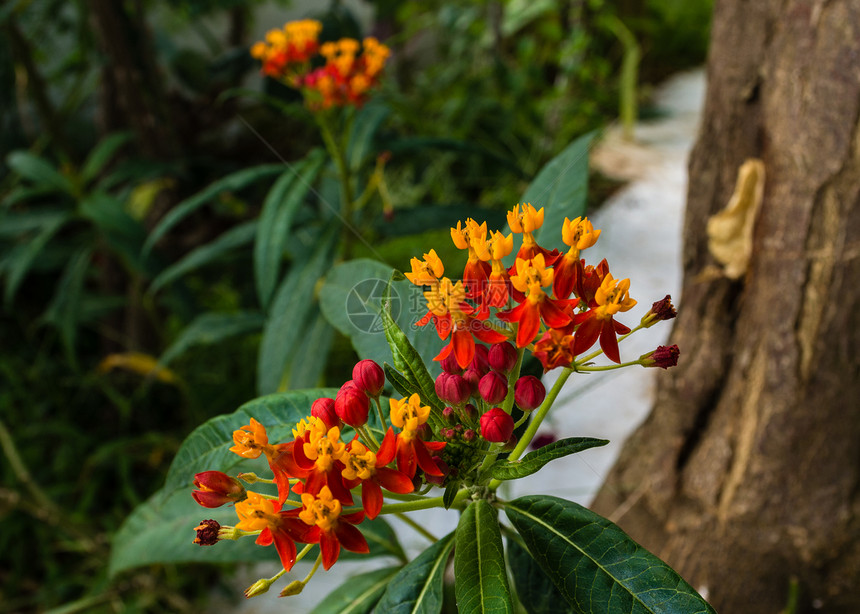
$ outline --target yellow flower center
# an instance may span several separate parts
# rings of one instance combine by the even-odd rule
[[[308,441],[303,445],[303,452],[308,459],[315,461],[315,467],[320,471],[327,472],[331,470],[335,461],[341,460],[345,453],[346,445],[340,441],[340,430],[337,426],[327,430],[323,421],[319,418],[314,418],[309,433]]]
[[[498,263],[512,251],[513,247],[513,234],[503,235],[500,231],[495,231],[489,239],[473,237],[471,243],[480,261],[492,261],[494,266]]]
[[[313,494],[307,493],[302,494],[301,498],[303,506],[303,510],[299,514],[299,518],[309,525],[316,525],[323,531],[328,531],[332,529],[336,522],[342,510],[342,506],[339,500],[333,498],[332,494],[328,486],[323,486],[316,498]]]
[[[268,444],[268,438],[266,430],[264,426],[253,418],[251,418],[250,423],[233,432],[233,440],[235,445],[230,448],[231,451],[245,458],[257,458],[263,453],[272,448]]]
[[[570,252],[574,257],[578,257],[579,251],[594,246],[602,230],[594,230],[593,225],[587,218],[578,217],[571,221],[566,217],[564,221],[562,231],[562,239],[565,244],[571,246]]]
[[[394,399],[390,399],[390,415],[392,424],[397,427],[406,430],[416,430],[428,420],[430,412],[430,406],[422,406],[419,395],[416,393],[410,396],[408,400],[404,399],[398,400]]]
[[[519,204],[515,205],[513,209],[507,213],[507,218],[508,224],[512,231],[516,233],[531,233],[538,229],[542,226],[544,219],[544,207],[537,211],[529,202],[521,206],[523,207],[521,212]]]
[[[355,440],[343,459],[345,467],[342,473],[343,477],[348,480],[352,480],[356,479],[365,480],[369,479],[374,473],[376,465],[376,454],[372,451],[368,450],[364,445]]]
[[[626,312],[638,303],[630,298],[628,293],[630,284],[630,279],[616,280],[608,272],[595,294],[595,300],[598,305],[595,311],[595,315],[601,319],[608,319],[618,312]]]
[[[447,278],[442,278],[436,286],[424,293],[430,311],[437,316],[443,316],[450,314],[457,320],[461,320],[463,316],[460,305],[466,298],[465,290],[461,281],[459,281],[454,284]]]
[[[266,498],[257,492],[248,491],[246,500],[235,503],[235,510],[240,521],[236,524],[236,528],[248,531],[258,531],[270,526],[277,525],[280,519],[275,510],[275,506],[274,501]]]
[[[547,269],[545,265],[545,259],[542,254],[538,254],[533,258],[528,261],[517,257],[516,264],[517,275],[511,276],[511,283],[517,290],[524,293],[528,292],[528,297],[531,303],[538,302],[545,294],[541,288],[552,285],[554,273],[552,269]]]
[[[412,269],[410,273],[404,274],[410,282],[416,285],[435,285],[444,272],[444,266],[434,249],[424,255],[423,261],[413,257],[410,262]]]

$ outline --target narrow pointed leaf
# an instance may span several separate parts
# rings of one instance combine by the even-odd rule
[[[508,583],[500,530],[495,509],[484,499],[479,499],[468,506],[460,519],[456,532],[457,547],[455,551],[455,592],[459,614],[513,613],[510,589]]]
[[[294,216],[304,201],[326,159],[323,150],[315,149],[304,160],[290,168],[279,177],[266,196],[261,210],[254,248],[254,270],[258,299],[263,308],[268,306],[277,283],[284,250],[289,238]]]
[[[305,326],[304,334],[300,340],[300,344],[294,348],[282,372],[282,378],[276,391],[281,392],[291,389],[301,389],[315,386],[321,378],[325,369],[334,334],[334,330],[320,312],[311,315]]]
[[[257,221],[253,220],[230,229],[209,243],[196,248],[162,271],[152,282],[149,290],[153,293],[190,272],[216,261],[240,247],[250,243],[255,238],[257,227]]]
[[[7,308],[11,305],[19,287],[29,271],[34,262],[45,246],[71,217],[67,215],[61,215],[48,221],[33,238],[23,243],[19,243],[11,252],[8,257],[8,271],[6,279],[4,298]]]
[[[7,156],[6,160],[9,167],[15,172],[38,186],[48,186],[55,190],[71,194],[73,190],[71,181],[54,167],[49,161],[27,151],[14,151]]]
[[[403,568],[390,582],[385,592],[373,611],[379,614],[439,614],[442,608],[443,596],[444,573],[454,545],[454,533],[451,533],[431,546]]]
[[[315,251],[309,260],[301,264],[295,264],[289,273],[282,282],[275,296],[264,330],[258,357],[258,391],[261,395],[279,390],[296,349],[305,334],[305,327],[318,306],[314,296],[318,281],[331,266],[334,256],[336,229],[332,228],[326,235],[320,239]]]
[[[129,141],[133,135],[129,132],[120,132],[108,136],[101,140],[93,149],[88,156],[81,170],[81,178],[85,183],[89,183],[102,171],[122,145]]]
[[[443,507],[446,509],[450,509],[454,502],[457,494],[460,488],[460,481],[456,481],[450,483],[447,485],[443,494]]]
[[[390,114],[390,108],[382,102],[374,101],[364,106],[355,118],[349,138],[346,155],[349,165],[353,172],[358,171],[372,150],[373,140],[381,124]]]
[[[45,313],[45,320],[58,328],[68,359],[74,363],[76,359],[75,348],[76,335],[78,324],[81,319],[81,304],[84,285],[92,251],[90,247],[83,247],[74,254],[66,267],[57,287],[51,303]]]
[[[550,579],[533,559],[526,549],[515,540],[508,538],[507,545],[508,567],[511,572],[517,597],[521,604],[529,614],[557,614],[568,613],[573,611],[566,603],[563,597]]]
[[[168,212],[148,237],[143,247],[144,252],[148,252],[159,240],[177,224],[200,207],[211,201],[221,193],[227,191],[234,191],[243,188],[257,180],[284,172],[284,164],[266,164],[239,171],[214,182],[196,194],[180,202]]]
[[[195,345],[206,345],[213,344],[228,338],[261,330],[265,320],[264,316],[259,312],[247,311],[232,313],[224,313],[212,312],[202,314],[193,320],[179,335],[161,356],[160,363],[166,365]]]
[[[392,578],[400,571],[401,567],[387,567],[351,577],[345,582],[332,591],[310,614],[367,614],[372,610],[386,589]]]
[[[609,614],[715,614],[714,610],[674,570],[634,541],[612,522],[575,503],[550,496],[526,496],[505,504],[506,514],[523,539],[530,553],[575,611],[587,614],[598,612]]]
[[[607,445],[609,440],[581,437],[574,437],[556,441],[527,454],[520,460],[511,462],[505,459],[495,462],[491,468],[491,474],[493,478],[501,480],[509,480],[521,478],[535,473],[552,460],[576,453],[595,447]]]
[[[560,230],[566,217],[571,219],[585,214],[588,182],[588,153],[596,133],[592,132],[577,139],[544,166],[523,194],[522,202],[530,202],[537,208],[546,207],[543,226],[535,232],[535,238],[539,244],[549,249],[565,249]]]

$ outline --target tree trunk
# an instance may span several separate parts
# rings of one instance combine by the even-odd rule
[[[592,507],[615,520],[635,538],[676,568],[724,614],[779,613],[789,601],[790,587],[800,588],[797,612],[860,613],[860,317],[860,3],[848,0],[718,0],[715,9],[708,72],[708,95],[699,139],[692,153],[685,229],[683,293],[672,341],[681,347],[681,364],[661,380],[652,414],[630,439]],[[763,159],[766,170],[765,190],[754,231],[752,257],[745,275],[736,281],[701,274],[716,263],[708,251],[706,221],[729,202],[740,165],[750,157]]]

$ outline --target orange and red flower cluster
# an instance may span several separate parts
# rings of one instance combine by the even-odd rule
[[[251,55],[262,62],[262,73],[284,82],[292,87],[302,90],[308,106],[314,109],[326,109],[337,106],[360,106],[367,100],[370,90],[377,86],[380,74],[390,54],[389,48],[371,36],[361,41],[350,38],[321,43],[318,39],[322,29],[322,24],[312,19],[286,23],[283,29],[268,32],[264,41],[257,42],[251,49]]]
[[[258,534],[256,543],[263,546],[274,544],[285,570],[292,568],[297,556],[296,543],[319,544],[323,567],[328,570],[338,559],[341,547],[364,554],[369,551],[367,541],[356,526],[366,518],[375,518],[383,508],[383,489],[400,494],[411,493],[426,476],[441,476],[437,453],[446,446],[445,442],[425,440],[430,409],[415,394],[404,400],[390,399],[390,426],[379,443],[367,424],[370,400],[377,404],[385,381],[381,368],[374,361],[362,360],[354,367],[353,379],[343,385],[335,399],[323,398],[314,401],[310,415],[294,426],[291,441],[271,445],[265,426],[254,419],[233,433],[233,452],[244,458],[266,457],[279,494],[270,496],[247,490],[237,480],[217,471],[208,471],[196,475],[194,499],[204,507],[216,507],[234,501],[239,522],[232,529]],[[199,526],[197,544],[212,545],[224,534],[225,528],[213,528],[209,520]],[[344,424],[352,426],[357,434],[349,441],[342,439]],[[353,491],[361,493],[361,507],[346,509],[354,505]],[[290,498],[291,494],[299,496],[300,502]]]
[[[518,348],[529,348],[547,369],[574,364],[574,360],[597,343],[610,360],[620,363],[617,335],[629,333],[631,329],[615,320],[615,316],[632,308],[637,303],[629,295],[629,279],[618,280],[610,272],[605,260],[595,266],[587,265],[580,257],[581,251],[595,244],[600,234],[587,218],[565,219],[562,229],[562,241],[571,248],[564,254],[539,246],[533,234],[543,226],[544,210],[527,204],[515,206],[506,216],[512,233],[507,236],[500,232],[489,233],[486,225],[469,219],[450,230],[454,245],[468,253],[461,282],[443,276],[445,268],[434,249],[426,253],[423,260],[413,258],[407,278],[413,283],[425,287],[428,311],[418,324],[434,323],[440,338],[449,342],[435,359],[444,360],[452,353],[459,367],[466,370],[475,355],[477,341],[494,345],[511,339]],[[513,252],[513,234],[522,234],[522,243],[512,266],[506,267],[502,260]],[[491,321],[492,308],[499,323]]]

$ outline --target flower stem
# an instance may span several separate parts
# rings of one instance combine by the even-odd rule
[[[418,523],[406,515],[402,513],[395,513],[396,516],[411,527],[416,531],[426,538],[432,543],[438,542],[438,538],[428,531],[422,526]]]
[[[443,497],[440,497],[426,498],[422,500],[408,502],[388,504],[382,505],[381,514],[397,514],[416,510],[429,509],[437,507],[444,507]],[[469,496],[469,489],[461,489],[454,498],[454,505]]]
[[[343,256],[345,260],[350,258],[354,229],[354,209],[355,203],[353,194],[349,167],[346,160],[343,144],[336,140],[329,126],[327,118],[321,112],[313,115],[317,120],[324,143],[335,164],[341,188],[341,213],[343,226],[342,231]]]
[[[579,372],[586,372],[607,371],[626,367],[635,365],[639,365],[642,363],[639,360],[622,363],[609,365],[599,366],[578,367],[577,370]]]
[[[380,427],[383,432],[387,431],[386,430],[386,423],[383,412],[381,404],[379,397],[374,399],[380,421]]]
[[[533,418],[517,445],[508,457],[509,461],[513,461],[518,460],[533,438],[565,383],[573,371],[569,368],[564,368],[561,374],[547,395],[544,401],[535,413]]]

